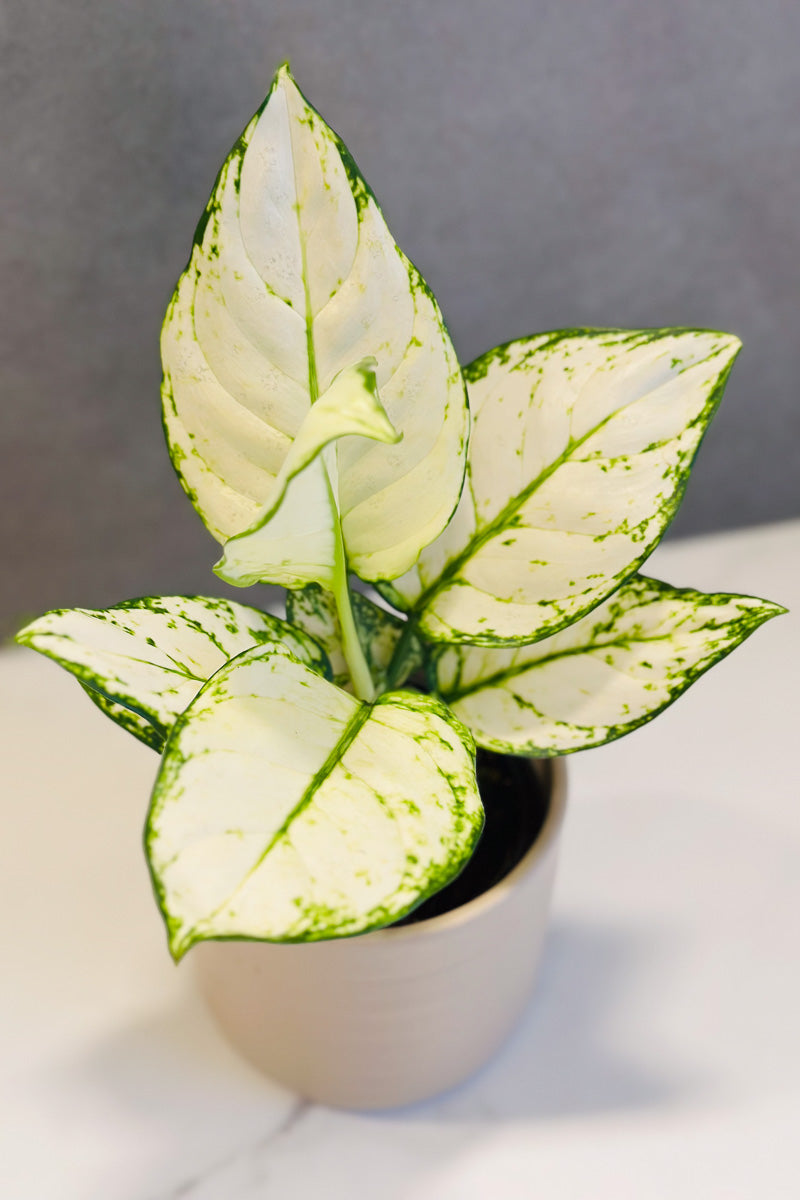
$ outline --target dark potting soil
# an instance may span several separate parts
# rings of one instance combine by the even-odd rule
[[[539,775],[525,758],[495,754],[479,749],[477,757],[477,778],[485,813],[485,825],[476,850],[461,874],[451,883],[395,924],[401,926],[420,922],[451,911],[476,898],[499,882],[520,862],[539,834],[547,814],[548,803],[547,790]]]

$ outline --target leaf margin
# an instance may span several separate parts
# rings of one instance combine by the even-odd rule
[[[153,824],[163,776],[176,773],[185,759],[175,747],[177,762],[174,766],[169,757],[169,751],[191,719],[191,710],[206,689],[212,687],[223,672],[257,650],[270,656],[279,655],[309,670],[281,642],[261,647],[252,647],[231,659],[209,678],[192,702],[180,716],[170,732],[162,758],[161,767],[153,787],[143,833],[145,856],[154,897],[167,929],[169,951],[178,964],[194,946],[204,941],[223,942],[261,942],[272,945],[297,945],[355,937],[387,928],[408,915],[458,876],[472,856],[485,826],[485,816],[475,773],[476,745],[471,731],[439,696],[404,690],[384,693],[371,702],[355,701],[357,709],[345,732],[304,792],[304,798],[347,737],[345,747],[331,768],[335,767],[376,708],[395,704],[402,697],[402,706],[424,713],[433,712],[453,731],[472,760],[473,791],[477,806],[472,816],[470,837],[463,847],[458,868],[449,874],[442,867],[435,871],[431,885],[416,896],[410,905],[358,930],[331,936],[324,933],[273,938],[238,933],[210,934],[193,932],[179,939],[174,936],[181,924],[170,912],[165,888],[155,868],[151,848],[156,835]]]
[[[572,327],[547,331],[511,339],[492,348],[462,368],[467,385],[485,377],[494,361],[506,366],[510,359],[512,349],[534,341],[538,353],[571,338],[591,338],[623,335],[616,344],[633,341],[643,345],[671,336],[691,335],[722,339],[727,342],[730,356],[716,379],[696,417],[684,427],[681,436],[695,425],[702,425],[700,437],[681,465],[675,490],[652,516],[666,514],[654,536],[624,570],[616,573],[611,588],[582,609],[540,628],[536,634],[501,634],[476,630],[463,631],[431,625],[431,615],[426,616],[429,604],[442,592],[463,582],[468,587],[473,586],[457,578],[458,573],[486,543],[505,529],[496,519],[473,536],[463,550],[448,560],[442,573],[410,602],[395,586],[396,580],[378,580],[375,586],[384,599],[412,619],[427,642],[444,645],[461,644],[500,648],[527,645],[556,634],[582,618],[607,599],[638,571],[666,533],[682,502],[695,461],[723,395],[729,377],[742,346],[738,336],[723,331],[687,326],[661,326],[638,329],[603,327]],[[561,463],[556,460],[520,492],[511,518],[551,476]],[[471,481],[471,446],[462,494],[471,491],[473,510],[478,507]],[[604,422],[592,430],[585,440],[599,432]],[[718,347],[704,362],[722,352]],[[570,461],[566,452],[558,457],[565,462]],[[419,560],[434,543],[420,551]],[[493,534],[489,532],[496,523],[499,529]],[[446,537],[448,526],[440,537]]]
[[[458,710],[459,700],[466,694],[495,690],[491,684],[485,687],[476,685],[459,694],[453,689],[439,691],[437,669],[439,661],[450,652],[457,654],[468,653],[472,647],[463,643],[438,643],[431,657],[430,683],[471,730],[478,746],[494,753],[536,758],[558,757],[609,744],[649,723],[671,706],[705,673],[724,659],[766,622],[787,612],[783,606],[756,596],[734,593],[703,593],[694,588],[676,587],[651,577],[637,574],[628,578],[617,591],[578,620],[586,621],[604,604],[610,604],[616,595],[628,586],[641,584],[652,587],[666,597],[680,600],[688,598],[710,606],[742,601],[753,602],[732,624],[740,628],[720,649],[707,655],[685,671],[678,684],[670,688],[664,701],[634,720],[603,727],[610,730],[605,736],[570,746],[539,748],[531,740],[523,744],[480,735]],[[524,651],[526,647],[539,647],[547,638],[520,646],[492,647],[476,646],[475,649]],[[534,659],[529,665],[501,673],[507,677],[522,675],[547,661]],[[602,727],[579,725],[542,715],[554,725],[579,730]],[[589,643],[584,647],[558,653],[553,658],[589,652],[593,644]],[[556,637],[568,630],[568,625],[552,636]],[[597,643],[597,648],[602,649],[604,643]]]

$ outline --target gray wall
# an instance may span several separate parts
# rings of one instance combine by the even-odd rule
[[[398,239],[436,290],[463,359],[518,334],[567,325],[697,324],[736,331],[746,344],[674,530],[685,533],[787,517],[800,510],[798,368],[800,297],[800,5],[797,0],[293,0],[3,0],[0,21],[3,314],[0,323],[0,534],[3,550],[0,615],[4,628],[51,605],[100,604],[149,591],[221,590],[209,572],[215,549],[172,477],[159,425],[157,340],[161,316],[217,168],[286,55],[306,93],[345,138],[382,202]]]

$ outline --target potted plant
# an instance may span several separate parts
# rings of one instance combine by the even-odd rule
[[[176,961],[195,945],[203,987],[228,1034],[254,1061],[307,1096],[336,1103],[377,1107],[415,1099],[456,1082],[491,1053],[525,1003],[541,945],[564,801],[561,755],[617,738],[650,720],[780,607],[760,599],[679,589],[637,573],[672,518],[740,344],[728,334],[691,329],[557,331],[510,341],[461,370],[434,296],[390,235],[376,200],[340,139],[304,99],[285,65],[219,173],[165,318],[162,341],[164,426],[172,460],[187,495],[224,551],[214,571],[233,586],[275,583],[287,589],[286,618],[219,598],[139,598],[105,610],[52,611],[22,630],[17,639],[67,667],[102,711],[161,754],[144,837],[153,883]]]

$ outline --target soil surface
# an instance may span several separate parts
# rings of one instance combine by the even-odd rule
[[[478,749],[477,777],[485,814],[485,826],[477,848],[467,865],[456,879],[396,924],[401,926],[416,923],[451,911],[476,898],[502,880],[519,862],[538,836],[547,814],[548,802],[545,787],[527,759],[513,756],[500,755]]]

